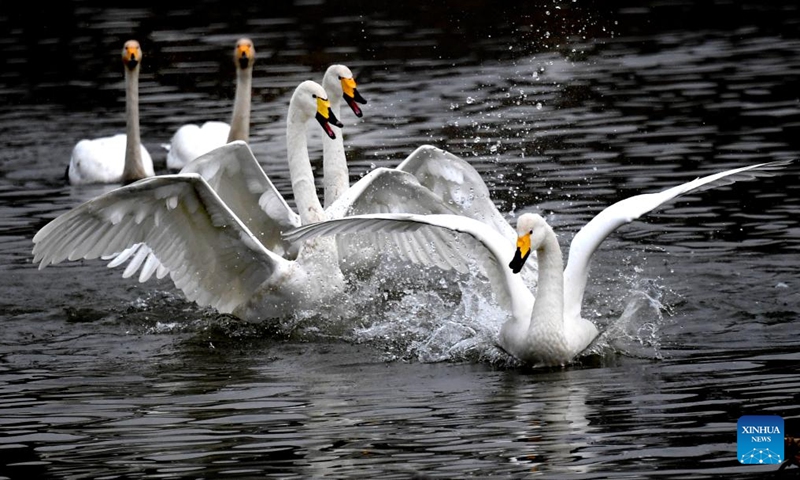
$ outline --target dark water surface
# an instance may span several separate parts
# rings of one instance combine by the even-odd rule
[[[406,287],[405,293],[386,296],[384,286],[395,277],[365,281],[334,311],[267,326],[245,325],[188,303],[167,279],[140,284],[98,261],[70,262],[38,271],[31,261],[32,236],[49,220],[113,187],[69,187],[62,179],[72,146],[80,139],[122,132],[124,101],[119,50],[127,38],[137,38],[145,51],[140,89],[142,135],[160,174],[165,172],[164,144],[181,123],[229,119],[235,75],[228,54],[238,36],[251,36],[258,51],[253,90],[252,149],[277,187],[291,201],[284,135],[287,101],[299,81],[320,78],[330,63],[345,63],[356,73],[361,92],[370,100],[362,120],[344,111],[345,140],[353,181],[376,166],[394,166],[421,143],[434,144],[469,159],[482,174],[508,220],[527,210],[545,213],[566,249],[573,233],[606,205],[630,195],[662,189],[719,170],[800,156],[800,7],[794,2],[552,2],[522,6],[509,2],[397,2],[387,5],[319,1],[273,2],[269,7],[212,2],[110,8],[89,2],[63,2],[35,13],[0,13],[0,451],[0,478],[488,478],[762,478],[777,466],[743,466],[736,461],[736,421],[744,414],[778,414],[795,435],[800,412],[800,188],[798,164],[775,176],[684,197],[613,234],[596,255],[583,313],[600,325],[621,327],[596,354],[566,369],[534,370],[513,365],[493,344],[505,316],[486,297],[482,281],[465,279],[453,290]],[[319,167],[320,141],[312,140],[312,156]],[[797,466],[777,477],[796,478]],[[435,272],[446,285],[455,279]]]

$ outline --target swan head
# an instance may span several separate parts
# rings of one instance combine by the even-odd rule
[[[357,85],[351,70],[344,65],[336,64],[329,67],[326,72],[323,79],[323,86],[332,98],[341,96],[345,101],[357,117],[362,117],[363,113],[358,104],[366,104],[367,102],[357,89]]]
[[[537,214],[527,213],[522,215],[518,219],[516,229],[518,236],[514,258],[509,264],[509,268],[515,273],[519,273],[527,260],[532,250],[538,249],[544,241],[547,231],[547,224],[543,217]]]
[[[253,66],[255,58],[255,49],[252,41],[248,38],[242,38],[237,41],[234,51],[234,61],[238,69],[244,70]]]
[[[308,80],[301,83],[296,89],[290,101],[290,111],[295,112],[296,118],[290,119],[304,123],[314,117],[322,127],[326,134],[332,139],[337,138],[330,125],[332,124],[342,129],[343,124],[337,119],[331,110],[327,94],[321,85],[313,81]]]
[[[122,51],[122,62],[129,71],[133,71],[140,65],[142,57],[142,51],[139,42],[135,40],[128,40],[124,45]]]

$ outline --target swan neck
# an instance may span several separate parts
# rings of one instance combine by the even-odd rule
[[[249,141],[249,134],[251,103],[252,89],[252,65],[244,69],[237,68],[237,84],[235,94],[234,104],[231,122],[231,127],[227,141],[229,143],[235,140]]]
[[[545,325],[551,326],[547,329],[563,330],[564,301],[563,260],[562,253],[557,238],[549,225],[544,242],[537,250],[538,268],[538,284],[535,302],[533,306],[531,328],[540,328]]]
[[[308,153],[307,132],[306,122],[299,119],[293,113],[292,104],[290,110],[287,122],[287,142],[289,169],[295,201],[302,224],[308,224],[323,221],[325,216],[317,194],[311,163]]]
[[[337,138],[331,139],[327,135],[323,135],[323,161],[324,205],[326,209],[339,198],[350,187],[349,176],[349,170],[347,164],[343,141],[342,129],[332,125],[331,126]],[[340,102],[341,98],[334,95],[330,95],[331,109],[336,117],[341,119],[340,110]]]
[[[122,180],[124,184],[130,182],[147,177],[142,164],[140,131],[139,122],[139,96],[138,92],[139,74],[139,65],[132,72],[125,68],[126,98],[126,142],[125,159]]]

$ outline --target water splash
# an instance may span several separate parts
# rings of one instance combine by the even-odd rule
[[[507,363],[510,359],[495,344],[500,327],[508,315],[492,299],[491,287],[485,279],[471,275],[457,275],[453,272],[442,272],[434,268],[397,264],[355,284],[353,298],[378,299],[378,302],[354,302],[351,340],[358,343],[368,343],[384,350],[386,359],[425,362],[474,362]]]
[[[369,274],[353,274],[348,278],[349,292],[323,311],[297,311],[292,316],[267,324],[253,324],[192,305],[173,293],[156,290],[134,300],[122,316],[132,332],[151,334],[169,334],[192,333],[221,342],[269,338],[303,342],[323,340],[368,344],[382,352],[386,361],[486,363],[500,367],[519,367],[519,362],[504,352],[496,343],[501,328],[509,314],[494,301],[491,285],[484,277],[468,274],[458,274],[401,262],[387,262]],[[588,301],[583,314],[599,324],[602,333],[589,349],[588,354],[606,356],[625,355],[639,358],[662,359],[661,334],[673,311],[664,298],[669,292],[655,280],[642,277],[634,267],[632,276],[611,279],[603,293]],[[609,318],[613,309],[623,310],[619,317],[602,326],[603,318]]]
[[[673,311],[671,306],[665,301],[665,297],[669,292],[654,279],[642,278],[637,278],[631,288],[621,315],[605,326],[600,335],[590,348],[590,353],[605,355],[612,354],[618,354],[640,358],[654,359],[659,360],[664,358],[661,349],[661,340],[663,328],[669,324]]]

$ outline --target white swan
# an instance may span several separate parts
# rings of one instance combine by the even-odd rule
[[[224,313],[231,313],[245,320],[258,321],[289,314],[298,309],[322,308],[343,293],[344,280],[338,266],[333,238],[323,238],[303,243],[295,261],[285,259],[269,250],[225,204],[201,175],[186,173],[148,178],[93,199],[58,217],[42,228],[34,237],[33,260],[41,268],[66,260],[88,259],[113,256],[121,252],[135,252],[123,276],[131,275],[141,267],[139,281],[145,281],[155,273],[159,277],[169,274],[176,287],[182,290],[187,298],[203,306],[209,305]],[[294,195],[303,221],[312,222],[324,219],[324,213],[316,193],[307,150],[307,123],[314,117],[328,133],[329,103],[320,84],[307,80],[299,85],[291,98],[287,121],[287,142]],[[134,249],[138,243],[147,248]]]
[[[335,138],[323,137],[323,166],[324,206],[326,209],[350,187],[349,171],[346,161],[342,132],[340,128],[334,128]],[[342,99],[346,102],[356,116],[360,118],[363,114],[358,104],[366,104],[367,102],[357,90],[357,85],[351,70],[344,65],[336,64],[330,66],[324,74],[322,85],[328,94],[331,105],[331,109],[336,117],[341,119],[340,111]]]
[[[126,100],[126,133],[91,140],[83,139],[74,146],[66,174],[71,185],[94,184],[125,183],[154,175],[152,159],[140,139],[138,97],[138,82],[142,56],[142,52],[139,43],[133,39],[124,44],[122,51],[122,58],[125,74]]]
[[[233,111],[230,124],[218,121],[208,121],[199,126],[195,124],[186,124],[181,126],[172,137],[169,145],[165,146],[168,150],[166,162],[170,172],[179,170],[192,160],[213,149],[234,140],[248,141],[249,137],[252,85],[252,75],[256,52],[252,41],[247,38],[242,38],[237,41],[233,54],[237,78]]]
[[[611,232],[681,194],[754,177],[772,175],[776,169],[786,166],[790,161],[778,161],[729,170],[704,177],[657,193],[637,195],[618,202],[600,212],[576,234],[571,243],[567,268],[563,270],[562,254],[556,236],[541,216],[534,214],[520,215],[517,224],[518,238],[514,255],[514,245],[496,231],[471,218],[451,215],[367,215],[342,218],[299,228],[284,236],[291,241],[305,241],[324,235],[360,232],[390,232],[395,236],[404,232],[408,237],[439,238],[436,242],[418,240],[400,253],[415,263],[430,263],[430,258],[452,255],[452,248],[444,247],[444,232],[463,234],[469,239],[493,287],[498,302],[509,310],[511,318],[502,325],[498,344],[510,354],[526,362],[550,366],[563,365],[573,360],[598,336],[598,330],[593,323],[582,318],[580,312],[592,254]],[[515,273],[523,266],[531,251],[537,252],[539,267],[539,280],[536,298]]]

